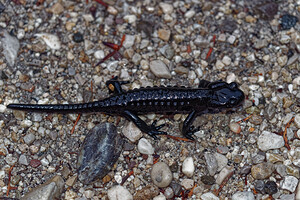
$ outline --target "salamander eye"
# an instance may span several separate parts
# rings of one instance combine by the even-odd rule
[[[231,89],[235,89],[239,87],[238,86],[237,83],[233,82],[232,81],[229,85],[229,86]]]

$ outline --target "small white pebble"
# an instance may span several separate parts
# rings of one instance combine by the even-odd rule
[[[0,104],[0,113],[4,113],[6,110],[6,106],[2,104]]]
[[[188,157],[183,161],[182,168],[182,172],[188,177],[192,177],[195,169],[194,162],[192,157]]]
[[[59,39],[56,35],[45,33],[38,33],[40,34],[35,34],[35,36],[41,38],[45,42],[47,46],[54,50],[59,50],[61,47],[61,43]]]
[[[219,70],[223,69],[225,65],[223,63],[221,60],[217,60],[215,65],[218,70]]]
[[[231,64],[231,58],[229,56],[225,55],[222,60],[223,63],[227,66]]]
[[[138,143],[138,151],[143,154],[152,155],[154,153],[154,149],[153,147],[147,139],[143,138],[141,138]]]
[[[186,16],[184,17],[188,19],[191,18],[195,15],[196,12],[194,10],[190,10],[186,12],[184,16]]]
[[[226,82],[229,83],[234,82],[236,79],[236,75],[233,73],[229,73],[226,79]]]
[[[113,186],[113,187],[109,189],[107,193],[108,197],[109,200],[133,200],[133,196],[131,194],[125,187],[118,185],[117,186]]]
[[[251,62],[255,61],[255,57],[254,53],[249,54],[246,58],[247,60]]]
[[[125,15],[123,18],[125,21],[131,24],[136,22],[136,18],[137,19],[135,15]]]
[[[233,44],[234,44],[234,43],[236,39],[236,37],[232,35],[230,36],[229,36],[228,40],[227,38],[228,43]]]

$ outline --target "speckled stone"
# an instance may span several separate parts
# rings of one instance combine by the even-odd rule
[[[251,173],[254,179],[258,179],[262,180],[267,178],[271,176],[271,175],[275,169],[274,165],[272,163],[264,162],[265,163],[256,164],[258,165],[253,165],[251,169]]]
[[[163,162],[159,162],[155,164],[154,164],[151,171],[151,178],[154,184],[159,187],[162,188],[169,186],[173,178],[172,172],[171,171],[168,165]]]

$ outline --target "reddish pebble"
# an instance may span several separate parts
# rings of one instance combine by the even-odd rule
[[[241,128],[239,124],[235,122],[233,122],[229,124],[230,130],[235,133],[239,134],[241,132]]]
[[[36,168],[41,165],[41,164],[40,160],[34,159],[33,158],[30,162],[30,166],[34,167],[35,168]]]

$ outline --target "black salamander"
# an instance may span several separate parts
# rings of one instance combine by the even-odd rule
[[[242,103],[245,97],[243,92],[239,89],[237,84],[233,82],[229,84],[222,81],[211,82],[202,80],[199,85],[199,88],[171,87],[150,87],[131,90],[124,92],[121,87],[122,84],[126,84],[129,82],[123,81],[118,81],[116,77],[106,82],[106,84],[109,90],[113,95],[105,99],[93,102],[77,104],[56,104],[52,105],[28,104],[9,104],[7,108],[35,112],[58,113],[76,113],[99,112],[105,113],[111,115],[120,115],[134,122],[139,129],[156,139],[156,135],[167,134],[167,133],[159,130],[165,125],[156,126],[156,120],[149,127],[137,114],[156,113],[189,113],[183,124],[182,133],[186,138],[193,140],[193,134],[200,129],[192,126],[191,125],[195,117],[200,114],[210,111],[217,112],[224,109],[237,107]]]

